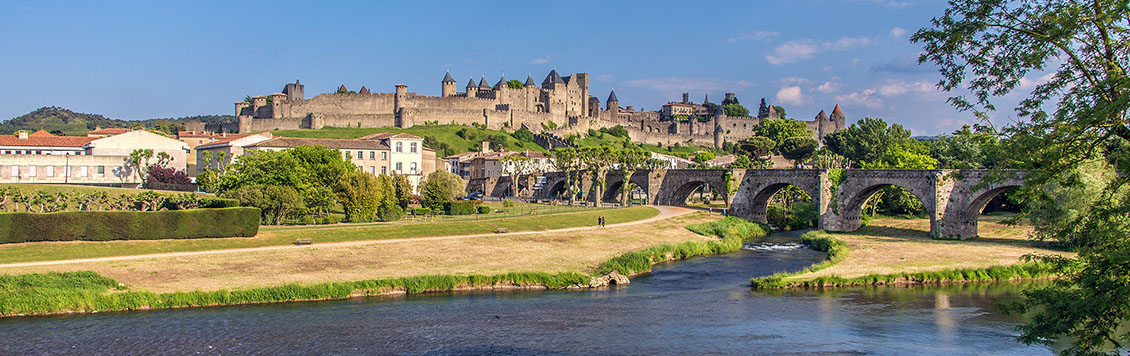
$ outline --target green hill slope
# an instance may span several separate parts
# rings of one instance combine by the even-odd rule
[[[352,139],[376,133],[406,133],[426,138],[431,137],[441,146],[446,145],[445,149],[429,142],[424,143],[426,147],[436,149],[438,155],[442,157],[447,155],[480,150],[480,145],[483,140],[491,140],[502,143],[503,149],[514,151],[532,151],[545,152],[545,150],[529,139],[519,139],[507,132],[460,125],[436,125],[432,126],[416,126],[408,128],[389,127],[379,128],[345,128],[325,127],[321,129],[277,130],[272,132],[275,136],[290,137],[317,138]]]
[[[42,107],[29,113],[0,123],[0,134],[10,134],[20,130],[27,130],[34,131],[42,129],[58,135],[82,136],[96,127],[107,128],[127,128],[139,125],[145,127],[173,133],[178,129],[183,129],[184,122],[193,121],[201,121],[206,123],[217,122],[231,122],[235,120],[235,116],[225,115],[210,115],[175,118],[138,120],[132,121],[108,118],[99,114],[79,113],[61,107]]]

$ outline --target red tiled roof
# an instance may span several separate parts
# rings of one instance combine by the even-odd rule
[[[99,129],[91,131],[88,131],[87,135],[94,134],[98,134],[113,135],[125,133],[130,131],[130,129],[124,128],[102,128],[104,129]]]
[[[18,135],[0,135],[0,146],[38,147],[82,147],[98,138],[90,137],[68,136],[55,136],[29,135],[27,139],[23,140],[19,139]]]
[[[187,137],[193,137],[198,138],[202,137],[207,138],[219,138],[224,139],[234,137],[244,137],[249,135],[247,134],[240,134],[230,133],[226,134],[202,131],[179,131],[177,134],[178,138]]]
[[[56,136],[42,129],[28,135],[31,137],[53,137]]]
[[[421,137],[409,134],[403,133],[377,133],[358,138],[358,140],[378,140],[390,138],[411,139],[421,139]]]

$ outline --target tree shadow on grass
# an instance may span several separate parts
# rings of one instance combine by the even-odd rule
[[[1053,250],[1063,250],[1063,248],[1052,242],[1040,241],[1036,241],[1025,238],[1011,238],[985,237],[981,236],[964,240],[942,239],[935,239],[931,237],[928,229],[920,229],[879,225],[869,225],[850,232],[836,232],[836,234],[842,234],[878,238],[896,240],[900,240],[926,242],[936,242],[940,244],[963,243],[961,242],[995,244],[1011,246],[1039,248]]]

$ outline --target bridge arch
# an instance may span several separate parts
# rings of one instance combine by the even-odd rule
[[[828,223],[826,229],[841,231],[853,231],[862,226],[863,205],[879,191],[890,186],[896,186],[904,189],[913,195],[923,204],[923,208],[931,219],[931,226],[935,225],[936,197],[936,175],[934,170],[851,170],[844,172],[842,184],[838,186],[833,197],[835,206],[832,211],[837,217],[836,221]]]
[[[1017,174],[1007,177],[998,177],[988,178],[991,172],[978,170],[960,171],[960,176],[953,178],[953,191],[952,198],[940,213],[940,218],[932,227],[935,236],[941,238],[955,238],[964,239],[978,236],[978,220],[985,207],[992,199],[1009,190],[1021,187],[1023,183],[1022,172],[1012,172]]]

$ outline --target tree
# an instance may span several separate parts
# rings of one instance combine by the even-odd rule
[[[421,206],[435,210],[443,209],[443,205],[462,193],[464,188],[463,179],[456,175],[447,171],[437,170],[426,177],[420,184],[420,188],[422,199]]]
[[[784,140],[778,147],[778,151],[786,158],[794,161],[798,165],[811,156],[816,150],[819,144],[813,137],[792,137]]]
[[[942,135],[937,141],[933,142],[930,148],[930,154],[938,160],[938,167],[946,169],[979,169],[1005,167],[1015,160],[1004,151],[999,139],[990,127],[978,125],[972,131],[969,125],[964,125],[962,129],[956,130],[950,135]]]
[[[917,31],[910,39],[925,46],[919,62],[933,62],[940,70],[939,88],[948,91],[964,87],[973,98],[958,94],[950,98],[950,103],[983,119],[995,108],[991,99],[1020,89],[1022,79],[1051,69],[1051,80],[1036,86],[1016,111],[1025,120],[1009,128],[1012,155],[1025,159],[1029,173],[1024,190],[1032,193],[1053,182],[1080,183],[1065,179],[1084,162],[1098,159],[1112,164],[1117,175],[1101,189],[1103,198],[1080,205],[1077,217],[1038,227],[1037,235],[1075,243],[1078,257],[1039,257],[1045,261],[1064,268],[1064,276],[1047,287],[1025,291],[1026,300],[1012,306],[1014,311],[1031,313],[1031,320],[1021,327],[1020,342],[1049,344],[1065,339],[1072,345],[1062,353],[1077,355],[1102,353],[1113,348],[1124,348],[1130,339],[1130,332],[1120,328],[1130,317],[1130,263],[1125,262],[1130,253],[1130,204],[1123,193],[1130,178],[1130,129],[1126,126],[1130,107],[1130,80],[1127,76],[1130,47],[1130,8],[1126,1],[1074,0],[1022,1],[990,0],[953,0],[943,15],[932,20],[932,26]],[[1054,102],[1054,112],[1044,111]]]
[[[814,133],[808,129],[806,122],[788,119],[763,119],[754,129],[758,136],[765,137],[779,144],[786,139],[794,137],[813,137]]]
[[[512,79],[513,80],[508,80],[506,83],[508,88],[511,89],[521,89],[524,87],[524,83],[520,80]]]
[[[868,164],[879,160],[882,155],[886,154],[891,146],[903,144],[911,140],[911,132],[898,124],[888,125],[884,120],[875,118],[865,118],[845,129],[831,133],[824,138],[825,145],[831,151],[861,164]]]
[[[394,173],[390,177],[392,184],[392,193],[390,196],[397,206],[398,206],[402,209],[407,209],[408,204],[410,203],[412,192],[412,187],[406,175]]]
[[[294,188],[286,186],[248,185],[222,193],[221,197],[240,200],[240,206],[252,206],[260,208],[262,223],[277,225],[287,218],[293,217],[306,209],[298,193]]]
[[[510,189],[510,195],[515,197],[518,193],[518,180],[521,175],[530,173],[532,166],[532,162],[528,156],[516,154],[511,154],[500,159],[500,162],[502,173],[510,177],[511,184]]]
[[[595,202],[600,203],[604,193],[607,172],[612,166],[618,153],[611,148],[606,146],[598,146],[596,147],[587,147],[582,149],[580,153],[581,159],[589,174],[595,188]]]
[[[727,116],[738,117],[749,117],[749,111],[747,108],[736,102],[733,103],[725,104],[721,105],[724,111]]]
[[[650,153],[638,148],[629,148],[617,152],[617,157],[616,162],[622,174],[623,180],[621,187],[621,197],[623,206],[627,206],[630,201],[630,196],[633,189],[631,181],[631,177],[636,171],[649,168],[652,163],[652,159]]]
[[[768,137],[760,136],[755,136],[741,142],[740,146],[742,150],[749,153],[755,161],[760,161],[764,159],[768,159],[776,150],[777,143]]]
[[[775,112],[778,113],[779,117],[782,118],[786,118],[786,112],[784,107],[780,106],[771,106],[773,107]]]
[[[377,210],[384,200],[389,199],[386,195],[387,189],[383,189],[376,176],[357,171],[350,171],[340,177],[336,188],[337,199],[342,205],[347,220],[354,222],[367,222],[372,221],[376,218]]]
[[[554,158],[554,165],[557,170],[566,174],[567,188],[569,194],[568,199],[571,206],[574,203],[578,189],[577,185],[579,178],[579,171],[583,165],[578,150],[573,148],[558,148],[551,151]]]
[[[136,149],[130,153],[130,155],[124,159],[127,166],[137,174],[142,186],[146,185],[148,181],[148,168],[150,165],[150,161],[153,157],[154,153],[153,149]]]

